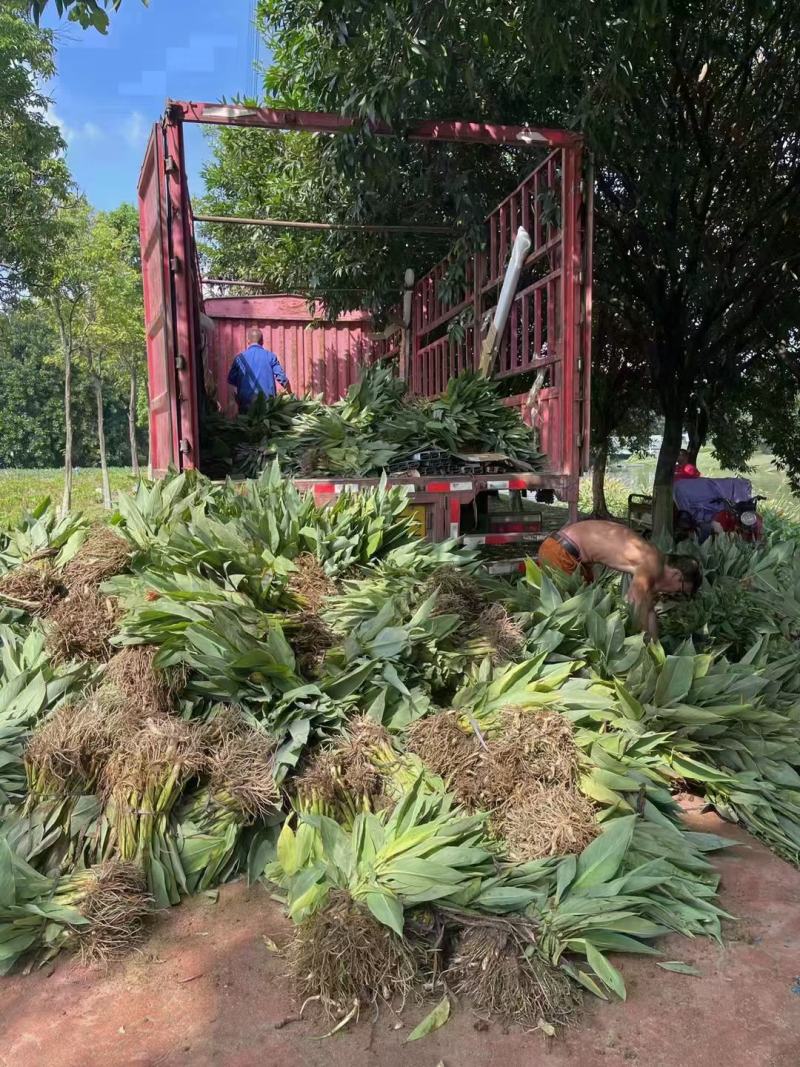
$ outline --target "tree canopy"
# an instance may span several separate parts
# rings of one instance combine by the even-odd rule
[[[21,288],[37,273],[56,239],[58,207],[69,189],[69,175],[62,153],[64,145],[58,127],[47,118],[47,99],[40,86],[54,73],[53,41],[50,34],[37,28],[23,16],[25,5],[13,1],[0,7],[0,190],[0,299],[6,299]]]
[[[109,10],[113,12],[119,10],[122,0],[53,0],[54,7],[60,16],[67,15],[70,20],[79,23],[84,29],[93,28],[102,33],[106,33],[109,25]],[[37,24],[51,0],[29,0],[27,7]],[[148,4],[150,0],[140,0],[144,5]]]
[[[268,135],[229,129],[218,136],[215,160],[207,171],[211,203],[230,212],[353,221],[446,220],[459,228],[465,248],[476,237],[482,212],[510,189],[520,173],[519,153],[454,146],[424,146],[372,136],[368,122],[380,117],[401,130],[412,118],[472,118],[583,129],[595,157],[597,238],[596,304],[614,308],[614,344],[624,338],[631,364],[644,367],[666,430],[657,478],[668,504],[672,470],[684,423],[702,393],[723,408],[731,380],[775,366],[800,315],[798,280],[800,216],[794,206],[800,193],[800,37],[791,0],[581,0],[484,3],[462,0],[432,5],[400,0],[262,0],[258,11],[274,57],[264,85],[270,103],[349,113],[364,120],[362,130],[345,137],[309,138],[305,148],[294,145],[303,135]],[[211,255],[232,276],[300,280],[336,308],[368,301],[381,306],[400,289],[403,268],[436,259],[433,249],[417,250],[357,234],[328,234],[320,238],[237,232],[215,230]],[[780,398],[787,418],[797,393]]]

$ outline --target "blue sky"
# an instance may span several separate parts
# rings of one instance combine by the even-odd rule
[[[94,206],[109,210],[125,200],[134,201],[139,170],[149,130],[162,113],[166,97],[214,101],[253,91],[253,36],[251,25],[252,0],[151,0],[148,8],[136,0],[124,0],[119,12],[112,15],[107,37],[56,18],[53,10],[44,23],[56,31],[58,74],[47,90],[53,99],[52,117],[61,127],[68,145],[67,158],[76,181]],[[191,190],[196,197],[201,191],[199,172],[206,150],[201,126],[187,126],[186,145]]]

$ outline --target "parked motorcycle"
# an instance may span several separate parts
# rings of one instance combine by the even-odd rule
[[[759,541],[763,535],[763,521],[756,506],[764,497],[754,495],[751,483],[745,478],[698,478],[678,480],[674,486],[674,528],[676,540],[691,538],[702,541],[715,534],[730,533],[750,542]],[[652,527],[652,497],[631,493],[628,503],[628,521],[632,528],[649,538]]]
[[[758,542],[763,538],[763,520],[757,511],[758,502],[767,498],[757,495],[748,499],[737,502],[724,497],[716,497],[712,503],[723,505],[719,511],[715,513],[712,519],[712,528],[715,533],[728,533],[738,535],[743,541]]]

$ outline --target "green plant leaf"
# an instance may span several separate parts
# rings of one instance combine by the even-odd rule
[[[596,886],[613,878],[617,873],[631,842],[637,818],[633,815],[613,819],[601,835],[594,840],[580,855],[577,862],[577,873],[570,891]]]
[[[681,961],[667,961],[656,964],[661,968],[668,971],[693,976],[702,976],[698,969],[691,965]]]
[[[424,1037],[443,1026],[449,1019],[451,1008],[449,997],[445,995],[432,1011],[414,1028],[407,1038],[407,1042],[418,1040]]]
[[[403,907],[396,896],[381,892],[367,892],[364,898],[370,911],[377,920],[390,928],[399,936],[403,937],[404,917]]]

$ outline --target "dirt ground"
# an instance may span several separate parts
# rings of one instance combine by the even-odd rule
[[[370,1015],[331,1039],[319,1040],[326,1028],[318,1016],[296,1021],[297,1007],[284,976],[284,963],[270,943],[285,944],[291,928],[264,888],[233,884],[213,899],[199,897],[159,917],[143,952],[106,969],[85,970],[74,960],[62,960],[51,972],[2,979],[0,1064],[16,1067],[274,1067],[526,1067],[570,1065],[612,1067],[798,1067],[800,1063],[800,874],[746,835],[709,814],[688,816],[695,827],[735,838],[740,844],[718,858],[723,879],[722,904],[738,921],[728,925],[726,945],[674,937],[663,941],[664,959],[690,962],[702,973],[700,978],[662,971],[651,958],[615,957],[629,988],[627,1004],[588,1000],[581,1024],[555,1040],[493,1024],[481,1029],[466,1005],[462,1004],[442,1030],[408,1046],[403,1041],[429,1008],[410,1005],[400,1020],[385,1010],[376,1020]]]

